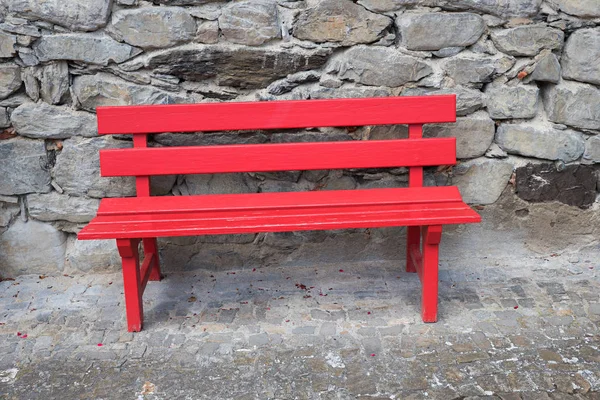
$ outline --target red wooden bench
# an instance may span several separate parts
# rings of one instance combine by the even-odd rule
[[[133,134],[133,149],[113,149],[100,151],[101,176],[136,176],[137,197],[102,199],[96,216],[78,235],[79,239],[115,239],[122,260],[128,327],[129,331],[141,331],[143,318],[142,295],[148,281],[161,279],[156,237],[268,232],[408,226],[406,271],[418,273],[422,284],[422,317],[424,322],[435,322],[437,318],[438,272],[438,250],[443,224],[476,223],[481,217],[464,203],[456,187],[423,187],[423,166],[456,164],[455,138],[422,139],[422,124],[455,121],[456,96],[431,96],[325,100],[102,107],[97,108],[98,134]],[[267,193],[151,197],[149,177],[153,175],[222,173],[359,168],[380,168],[410,166],[409,187],[403,188]],[[155,133],[378,125],[383,124],[409,124],[409,139],[399,140],[236,145],[147,148],[147,135]],[[143,246],[144,257],[140,267],[138,247],[140,240]]]

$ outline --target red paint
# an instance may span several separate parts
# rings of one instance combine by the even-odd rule
[[[480,216],[464,203],[456,187],[423,187],[423,166],[456,164],[456,138],[423,139],[423,123],[455,122],[456,97],[446,96],[227,103],[109,107],[99,107],[97,111],[99,134],[133,134],[133,149],[100,150],[101,175],[106,176],[135,176],[137,197],[102,199],[96,218],[78,234],[79,239],[115,239],[122,259],[128,331],[140,331],[143,323],[142,295],[148,282],[161,279],[156,237],[381,227],[408,226],[406,271],[417,272],[422,283],[422,316],[425,323],[437,320],[438,250],[443,224],[480,222]],[[154,175],[393,167],[409,166],[409,188],[295,192],[291,193],[250,193],[246,194],[150,197],[150,176]],[[147,133],[302,128],[321,126],[354,126],[383,124],[409,124],[409,138],[404,140],[330,142],[149,148]],[[144,256],[140,264],[137,244],[143,243]]]
[[[98,347],[102,347],[104,345],[102,343],[98,343],[97,345]]]
[[[456,98],[454,94],[442,96],[410,97],[385,97],[377,98],[294,101],[247,102],[167,105],[154,105],[119,107],[97,107],[98,134],[132,134],[139,133],[144,134],[168,132],[187,132],[233,130],[298,128],[313,127],[378,125],[383,124],[412,124],[456,122]]]

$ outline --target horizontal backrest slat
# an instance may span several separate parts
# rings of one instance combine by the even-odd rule
[[[167,105],[152,105],[117,107],[97,107],[98,134],[146,133],[214,131],[231,130],[278,129],[315,127],[355,126],[397,124],[415,124],[456,122],[456,95],[443,96],[399,97],[289,101],[216,103]]]
[[[100,151],[101,176],[124,176],[254,172],[293,170],[341,169],[354,168],[379,168],[405,166],[453,165],[456,161],[456,138],[437,138],[433,139],[415,139],[368,141],[326,142],[238,145],[118,149]]]

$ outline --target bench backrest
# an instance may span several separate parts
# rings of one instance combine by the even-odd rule
[[[98,134],[133,134],[134,149],[100,150],[101,176],[136,176],[137,196],[150,196],[149,176],[156,175],[217,173],[360,168],[410,167],[409,185],[414,188],[423,184],[423,166],[452,165],[456,162],[456,138],[422,138],[422,125],[428,123],[456,122],[456,96],[400,97],[291,101],[254,102],[97,107]],[[409,124],[409,139],[391,140],[235,145],[147,148],[147,134],[170,132],[184,132],[273,129]]]

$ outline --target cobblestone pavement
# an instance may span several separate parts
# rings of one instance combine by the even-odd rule
[[[600,261],[596,254],[556,255],[530,257],[508,262],[491,258],[449,259],[441,260],[440,322],[426,325],[419,320],[419,283],[416,275],[403,273],[402,263],[379,262],[287,268],[274,267],[224,272],[171,273],[161,282],[150,282],[145,295],[145,325],[142,333],[126,333],[121,279],[119,274],[47,277],[27,276],[0,283],[0,335],[0,398],[13,399],[461,399],[600,399]]]

